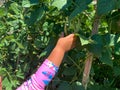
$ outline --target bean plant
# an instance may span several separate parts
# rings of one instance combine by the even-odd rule
[[[32,75],[47,57],[55,45],[62,31],[66,35],[73,33],[76,35],[77,39],[76,47],[70,51],[65,54],[63,61],[59,69],[59,71],[51,82],[46,88],[46,90],[120,90],[120,0],[1,0],[0,3],[0,76],[2,76],[2,80],[3,90],[14,90]]]

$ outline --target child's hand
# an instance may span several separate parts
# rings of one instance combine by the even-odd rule
[[[60,48],[61,49],[65,52],[69,51],[70,50],[75,47],[76,40],[76,36],[73,34],[71,34],[65,37],[61,37],[58,41],[56,47]]]

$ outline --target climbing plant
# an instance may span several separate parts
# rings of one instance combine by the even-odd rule
[[[46,88],[46,90],[85,90],[83,89],[90,90],[118,90],[120,87],[120,27],[120,0],[2,0],[0,3],[0,75],[2,78],[3,90],[13,90],[21,84],[31,76],[36,70],[50,53],[54,47],[61,33],[64,32],[65,36],[71,33],[75,33],[77,39],[77,43],[75,48],[71,51],[67,52],[61,65],[59,71],[55,77],[51,82]]]

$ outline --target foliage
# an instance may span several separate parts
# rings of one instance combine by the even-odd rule
[[[9,0],[3,4],[0,8],[0,67],[0,74],[3,78],[3,89],[7,90],[11,90],[17,87],[33,73],[34,73],[36,69],[43,61],[49,54],[53,48],[61,32],[63,32],[67,35],[71,33],[75,33],[78,38],[77,42],[78,42],[76,48],[67,53],[64,58],[63,62],[56,77],[54,79],[46,89],[49,90],[62,90],[60,89],[67,90],[84,90],[84,89],[81,83],[82,75],[84,66],[84,62],[86,58],[86,55],[88,51],[94,54],[94,59],[90,75],[90,79],[88,87],[88,90],[118,90],[120,87],[120,35],[119,31],[120,27],[120,17],[119,19],[120,11],[120,0],[98,0],[97,4],[95,2],[97,1],[87,0]],[[99,30],[98,34],[91,36],[92,27],[95,13],[102,18],[100,18],[101,21],[99,26]],[[96,5],[98,6],[95,8]]]

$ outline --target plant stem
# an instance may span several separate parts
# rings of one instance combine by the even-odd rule
[[[85,90],[87,89],[87,85],[89,81],[89,76],[92,64],[93,58],[94,57],[93,53],[89,52],[88,51],[87,57],[85,61],[84,72],[83,71],[82,85],[84,86]],[[93,35],[98,33],[98,30],[100,18],[96,13],[95,15],[94,22],[93,23],[93,27],[91,35],[92,37]]]

